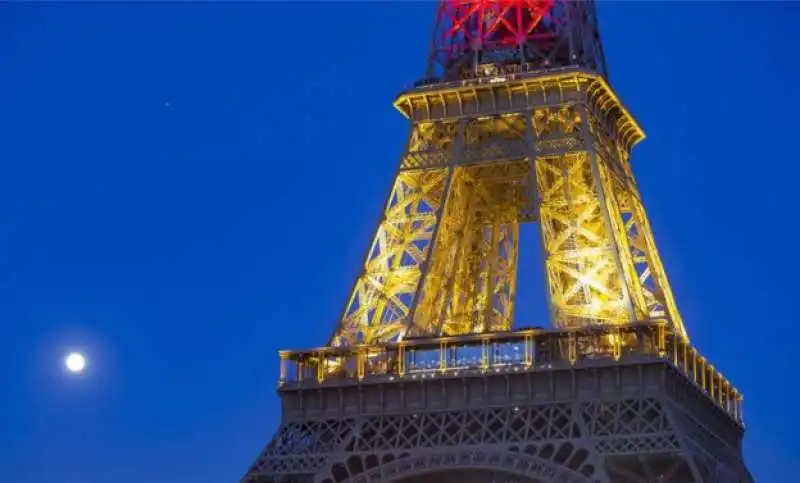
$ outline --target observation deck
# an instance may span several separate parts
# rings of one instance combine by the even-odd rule
[[[410,339],[384,345],[343,347],[324,347],[308,350],[280,352],[280,370],[279,391],[285,395],[293,391],[339,389],[355,386],[428,382],[441,380],[548,373],[578,369],[598,370],[637,366],[641,378],[643,366],[662,366],[662,380],[668,372],[688,382],[689,387],[727,416],[733,423],[743,428],[742,395],[710,362],[681,337],[669,334],[663,322],[643,322],[622,326],[607,326],[568,330],[525,328],[511,331],[447,337]]]
[[[484,116],[494,116],[543,108],[582,103],[604,126],[605,130],[621,142],[628,152],[646,137],[644,131],[604,78],[597,74],[575,67],[564,67],[529,71],[487,66],[491,74],[452,81],[419,82],[412,88],[401,92],[394,102],[394,107],[405,117],[413,122],[428,122]]]

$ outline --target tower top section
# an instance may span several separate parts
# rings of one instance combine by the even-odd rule
[[[560,68],[574,67],[607,77],[604,55],[599,35],[594,0],[439,0],[433,39],[426,76],[419,84],[434,83]]]

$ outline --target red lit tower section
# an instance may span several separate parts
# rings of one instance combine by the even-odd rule
[[[433,42],[425,82],[436,82],[556,68],[575,67],[606,76],[606,66],[598,31],[594,2],[574,0],[441,0],[438,6]]]

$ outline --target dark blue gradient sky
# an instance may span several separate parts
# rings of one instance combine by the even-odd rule
[[[432,2],[276,3],[73,3],[0,5],[0,323],[4,344],[0,354],[0,481],[7,483],[215,483],[236,481],[270,437],[278,421],[276,349],[323,344],[346,298],[379,213],[407,133],[405,122],[390,106],[395,94],[423,74],[433,10]],[[800,86],[796,56],[800,2],[607,2],[598,7],[613,86],[650,135],[634,154],[634,168],[679,305],[695,343],[746,394],[747,460],[759,482],[796,483],[798,407],[796,328],[798,168],[796,149]],[[541,324],[546,316],[535,242],[522,249],[520,316],[528,326]],[[66,378],[59,365],[64,350],[83,347],[91,358],[91,370],[82,378]]]

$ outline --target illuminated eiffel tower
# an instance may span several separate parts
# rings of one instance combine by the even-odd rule
[[[631,168],[629,152],[645,135],[609,86],[593,2],[561,0],[443,0],[439,3],[427,77],[396,99],[395,107],[411,121],[409,140],[361,272],[327,347],[281,353],[282,424],[242,481],[252,483],[454,483],[752,482],[740,451],[743,435],[742,396],[690,343],[659,256]],[[553,329],[512,327],[521,223],[539,223]]]

